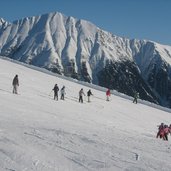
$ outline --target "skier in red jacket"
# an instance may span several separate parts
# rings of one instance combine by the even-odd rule
[[[164,123],[161,123],[161,125],[159,125],[158,132],[156,138],[160,137],[161,138],[164,140],[168,141],[168,134],[171,133],[171,127],[169,126],[168,128],[168,125],[164,125]]]
[[[110,89],[109,89],[106,91],[106,95],[107,99],[105,100],[109,101],[109,98],[111,94],[110,91]]]

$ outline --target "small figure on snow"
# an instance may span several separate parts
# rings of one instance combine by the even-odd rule
[[[158,125],[158,132],[156,138],[159,138],[157,137],[163,138],[164,134],[163,129],[164,131],[164,123],[160,123],[162,124]]]
[[[168,140],[168,135],[170,132],[170,130],[167,124],[166,126],[165,124],[164,129],[164,135],[163,140],[169,141]]]
[[[137,92],[135,92],[134,96],[133,103],[136,103],[137,104],[139,96],[139,93]]]
[[[106,100],[109,101],[109,97],[111,96],[110,90],[109,88],[106,92]]]
[[[88,102],[90,102],[90,96],[93,95],[90,89],[89,89],[88,93],[87,91]]]
[[[79,92],[79,102],[83,103],[83,94],[85,97],[85,94],[83,90],[83,87]]]
[[[54,92],[54,101],[55,99],[58,100],[58,94],[59,88],[57,84],[56,83],[53,89],[52,89]]]
[[[66,93],[65,92],[65,86],[63,86],[60,91],[61,95],[61,100],[64,100],[64,97]]]
[[[158,127],[158,132],[156,138],[160,137],[161,138],[164,140],[168,141],[168,134],[171,133],[171,124],[168,128],[168,125],[163,124],[165,123],[160,123],[162,124],[158,126],[159,128]]]
[[[13,92],[14,94],[18,94],[18,90],[19,82],[18,75],[15,75],[15,76],[12,83],[13,87]]]

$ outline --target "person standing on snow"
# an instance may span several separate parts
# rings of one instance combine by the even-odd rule
[[[89,89],[88,93],[87,91],[88,102],[90,102],[90,96],[93,95],[90,89]]]
[[[65,92],[65,86],[62,87],[60,93],[61,91],[61,100],[64,100],[64,97],[66,93]]]
[[[168,134],[171,133],[171,127],[167,125],[164,124],[164,123],[160,123],[162,124],[158,126],[159,128],[158,127],[158,132],[156,138],[160,137],[161,138],[166,141],[168,141]]]
[[[135,92],[134,96],[133,103],[136,103],[137,105],[137,100],[139,97],[139,93],[137,92]]]
[[[164,128],[164,123],[160,123],[162,124],[158,125],[158,134],[157,132],[156,138],[160,137],[161,139],[162,137],[162,136]]]
[[[79,102],[83,103],[83,94],[85,97],[85,94],[83,90],[83,87],[79,92]]]
[[[163,140],[169,141],[168,140],[168,135],[170,132],[170,130],[167,124],[166,126],[165,124],[164,129],[164,135]]]
[[[55,99],[58,100],[58,94],[59,88],[57,84],[56,83],[53,89],[52,89],[54,92],[54,101]]]
[[[110,91],[110,90],[109,88],[106,92],[106,97],[107,99],[105,100],[109,101],[109,98],[111,94]]]
[[[18,75],[15,75],[15,76],[12,83],[13,87],[13,92],[14,94],[18,94],[18,90],[19,82]]]

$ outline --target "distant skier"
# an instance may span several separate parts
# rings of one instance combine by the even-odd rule
[[[166,126],[165,124],[164,129],[164,135],[163,140],[169,141],[168,140],[168,135],[170,132],[170,130],[167,124]]]
[[[65,86],[63,86],[60,91],[61,93],[61,100],[64,100],[64,97],[66,93],[65,92]]]
[[[59,88],[57,84],[56,83],[53,89],[52,89],[54,92],[54,101],[55,99],[58,100],[58,94]]]
[[[83,90],[83,87],[79,92],[79,102],[83,103],[83,94],[85,97],[85,94]]]
[[[168,125],[163,124],[165,123],[160,123],[162,124],[158,126],[159,128],[158,127],[158,132],[156,138],[160,137],[161,138],[164,140],[168,141],[168,134],[171,133],[171,124],[168,128]]]
[[[139,97],[139,93],[137,92],[135,92],[134,96],[133,103],[136,103],[136,105],[138,101],[137,101]]]
[[[156,136],[156,138],[161,137],[159,138],[163,138],[164,134],[164,130],[163,132],[164,128],[164,123],[160,123],[162,124],[158,125],[158,132]]]
[[[12,83],[13,87],[13,92],[14,94],[18,94],[18,90],[19,82],[18,75],[15,75],[15,76]]]
[[[93,95],[90,89],[89,89],[88,93],[87,91],[88,102],[90,102],[90,96]]]
[[[109,101],[109,98],[111,95],[110,89],[109,88],[106,92],[106,97],[107,99],[105,100]]]

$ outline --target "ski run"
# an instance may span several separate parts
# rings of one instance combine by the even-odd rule
[[[171,110],[140,100],[139,99],[137,104],[132,103],[133,98],[113,91],[109,101],[106,101],[105,88],[81,82],[57,75],[45,70],[8,60],[5,58],[1,57],[0,62],[0,171],[171,171],[171,136],[167,142],[155,137],[158,130],[157,126],[162,122],[166,124],[171,124]],[[55,84],[58,84],[59,88],[66,87],[66,96],[65,100],[54,100],[52,90]],[[83,103],[78,103],[78,93],[82,87],[86,95],[90,88],[92,93],[90,104],[86,101],[88,96],[83,96]],[[12,94],[12,80],[16,74],[18,74],[19,82],[18,94]]]

